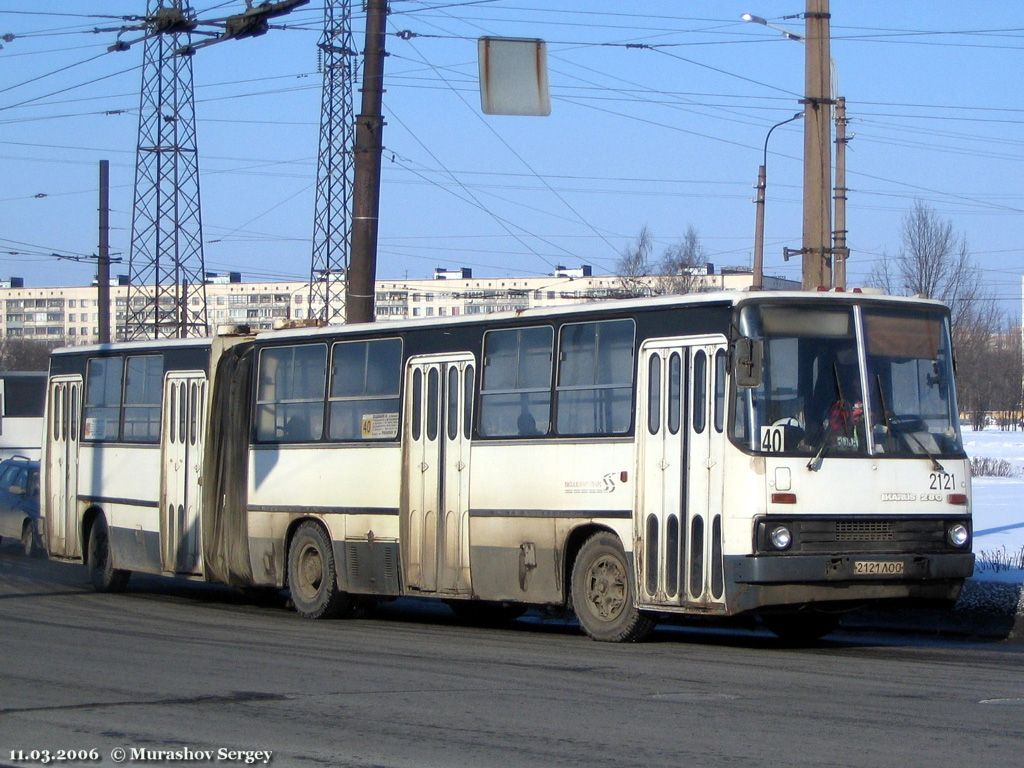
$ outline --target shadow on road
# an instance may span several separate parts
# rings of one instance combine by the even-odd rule
[[[384,633],[390,625],[416,625],[443,628],[460,627],[473,632],[516,632],[534,636],[546,635],[585,639],[572,614],[544,608],[530,610],[520,618],[503,621],[474,621],[456,616],[443,601],[424,598],[401,598],[386,602],[366,601],[354,621],[366,626],[378,624]],[[218,610],[262,614],[270,618],[304,621],[292,612],[287,591],[274,589],[239,589],[203,582],[133,573],[125,592],[114,597],[128,601],[159,601]],[[996,643],[1000,637],[970,637],[971,631],[943,631],[943,614],[927,613],[922,623],[908,622],[906,613],[894,609],[889,616],[855,612],[844,619],[843,628],[814,645],[820,650],[915,643]],[[0,601],[27,600],[94,595],[83,566],[23,556],[17,542],[0,544]],[[647,643],[701,644],[726,647],[779,649],[789,647],[749,617],[713,620],[666,617]]]

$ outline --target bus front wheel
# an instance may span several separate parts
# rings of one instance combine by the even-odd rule
[[[94,521],[89,532],[87,570],[95,591],[100,592],[120,592],[126,588],[130,575],[130,571],[114,568],[110,545],[109,529],[105,517],[101,514]]]
[[[654,630],[655,622],[637,608],[635,602],[635,588],[626,557],[617,537],[607,531],[592,536],[584,543],[575,560],[571,578],[571,600],[573,609],[583,630],[594,640],[609,642],[636,642],[644,639]]]
[[[335,618],[351,612],[353,603],[352,597],[337,588],[337,571],[330,539],[322,526],[311,520],[302,523],[296,531],[289,548],[288,571],[289,588],[296,611],[301,617],[313,619]]]

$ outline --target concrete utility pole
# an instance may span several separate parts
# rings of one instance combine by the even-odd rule
[[[806,22],[805,97],[802,102],[805,106],[804,163],[803,186],[804,197],[802,254],[803,258],[802,287],[806,290],[815,290],[821,286],[828,287],[832,284],[829,259],[831,247],[831,160],[830,17],[828,0],[807,0],[805,18]]]
[[[382,104],[385,50],[385,30],[387,11],[387,0],[368,0],[367,5],[361,112],[356,119],[356,126],[352,236],[346,306],[346,315],[348,323],[371,322],[375,319],[374,305],[376,274],[376,258],[379,214],[383,119]]]
[[[110,327],[110,269],[109,246],[109,160],[99,160],[99,237],[97,263],[97,299],[98,339],[100,344],[111,343]]]
[[[755,232],[754,245],[752,290],[763,290],[763,272],[764,209],[765,203],[766,181],[766,164],[759,165],[755,201],[756,209]]]
[[[757,184],[755,233],[754,246],[752,289],[760,291],[763,287],[764,277],[763,262],[764,224],[766,196],[766,174],[768,143],[773,131],[778,128],[804,116],[801,112],[788,119],[775,124],[767,132],[764,143],[762,163],[759,168]]]
[[[847,232],[846,221],[846,211],[847,191],[845,179],[846,173],[846,146],[849,140],[846,135],[846,124],[845,97],[836,97],[836,167],[834,200],[835,214],[835,228],[833,238],[834,270],[834,287],[846,289],[846,263],[849,253],[846,241]]]

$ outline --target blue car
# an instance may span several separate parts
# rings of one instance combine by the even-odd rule
[[[26,555],[44,552],[39,524],[40,501],[39,496],[39,479],[40,473],[39,462],[19,455],[0,462],[0,538],[12,538],[20,541]]]

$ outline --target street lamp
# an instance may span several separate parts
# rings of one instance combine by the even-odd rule
[[[768,131],[764,142],[763,153],[763,159],[758,171],[756,206],[756,215],[754,249],[752,289],[760,291],[763,287],[763,256],[766,177],[767,152],[769,139],[775,129],[801,118],[805,115],[802,111],[787,119],[773,125]]]
[[[796,41],[803,41],[803,37],[786,29],[768,22],[765,18],[749,13],[745,13],[741,15],[741,20],[746,22],[755,23],[770,28],[779,32],[784,38]]]

